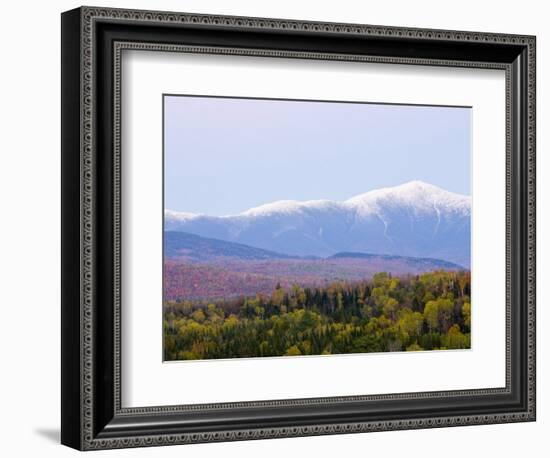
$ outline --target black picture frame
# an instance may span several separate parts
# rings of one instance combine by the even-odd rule
[[[83,7],[62,13],[62,424],[61,443],[82,450],[391,430],[528,421],[535,421],[535,37],[531,36],[238,17]],[[120,52],[124,49],[142,49],[333,60],[347,60],[479,68],[498,68],[506,71],[507,167],[506,187],[507,379],[506,388],[327,398],[135,408],[120,407],[120,163],[117,130],[120,120]]]

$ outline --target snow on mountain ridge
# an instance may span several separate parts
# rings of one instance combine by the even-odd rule
[[[432,210],[436,207],[444,209],[466,212],[470,210],[471,200],[470,196],[453,193],[433,185],[420,181],[411,181],[401,185],[376,189],[355,196],[343,201],[338,201],[322,199],[305,201],[289,200],[276,201],[251,208],[238,214],[219,216],[214,218],[252,217],[271,216],[278,213],[287,215],[296,212],[302,212],[311,209],[321,210],[325,209],[356,210],[361,214],[378,214],[380,206],[395,205],[404,205],[421,210]],[[165,218],[176,221],[186,221],[201,217],[208,217],[208,215],[188,212],[180,212],[166,209]]]
[[[309,210],[320,210],[343,207],[341,202],[329,200],[313,200],[305,201],[285,200],[281,200],[255,207],[234,216],[270,216],[277,213],[286,214],[291,214],[295,212],[303,212]]]
[[[165,209],[164,212],[165,218],[176,221],[182,221],[182,222],[196,218],[204,215],[187,212],[182,212]]]
[[[165,211],[165,230],[186,232],[210,238],[234,242],[290,255],[326,257],[341,251],[363,252],[439,258],[468,266],[470,261],[470,197],[452,193],[432,185],[420,182],[410,182],[396,187],[373,190],[342,202],[327,200],[298,201],[282,200],[255,207],[236,215],[213,216]]]
[[[448,210],[446,211],[456,211],[463,214],[470,212],[471,200],[470,196],[453,193],[433,185],[420,181],[411,181],[398,186],[377,189],[351,198],[345,201],[345,203],[355,208],[361,215],[378,214],[381,207],[401,206],[408,207],[419,212]]]

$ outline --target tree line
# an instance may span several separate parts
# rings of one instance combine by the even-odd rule
[[[191,301],[167,301],[164,305],[164,360],[220,359],[224,358],[309,355],[470,348],[471,307],[470,302],[470,272],[437,271],[415,276],[395,277],[388,273],[378,273],[371,279],[357,282],[335,281],[324,287],[309,288],[296,285],[286,289],[278,285],[270,295],[259,295],[217,302]]]

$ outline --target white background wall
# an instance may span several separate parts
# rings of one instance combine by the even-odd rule
[[[0,227],[0,436],[0,451],[3,456],[69,456],[77,453],[59,445],[60,291],[60,12],[80,5],[69,0],[52,2],[27,1],[2,4],[0,88],[0,209],[2,216]],[[538,280],[538,421],[534,423],[272,440],[103,452],[109,456],[174,456],[184,454],[191,457],[236,456],[242,457],[271,456],[341,456],[345,453],[376,456],[442,456],[446,458],[485,455],[509,457],[530,453],[534,456],[544,456],[550,424],[549,367],[550,337],[544,330],[550,324],[549,295],[545,282],[550,274],[548,237],[550,221],[547,211],[550,193],[550,162],[546,155],[549,139],[544,127],[550,122],[550,96],[544,80],[550,80],[548,49],[550,38],[544,1],[473,1],[447,2],[426,0],[373,2],[345,0],[281,0],[265,2],[250,0],[130,0],[98,1],[94,4],[105,6],[332,21],[528,34],[536,34],[538,39]]]

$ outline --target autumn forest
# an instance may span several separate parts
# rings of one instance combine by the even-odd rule
[[[165,361],[277,356],[319,355],[353,353],[447,349],[470,349],[470,273],[466,271],[453,271],[439,270],[417,275],[396,276],[386,273],[377,273],[371,279],[360,281],[334,281],[324,287],[305,287],[294,285],[288,288],[277,284],[270,294],[258,294],[254,297],[244,297],[213,301],[198,300],[192,301],[185,300],[167,301],[164,305],[164,357]]]

